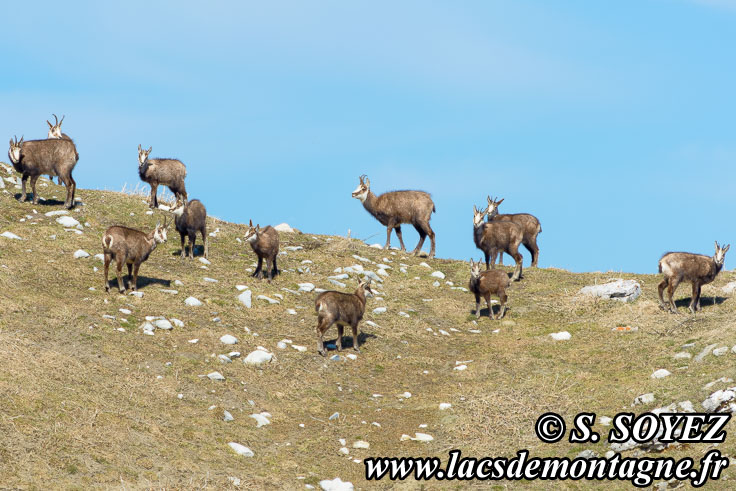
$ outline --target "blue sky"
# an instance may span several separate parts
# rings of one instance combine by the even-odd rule
[[[431,192],[437,209],[431,223],[437,235],[437,256],[465,259],[482,255],[472,242],[472,206],[484,204],[487,194],[505,197],[501,212],[533,212],[542,222],[540,265],[583,271],[655,272],[659,255],[670,249],[712,254],[714,240],[734,243],[736,118],[736,0],[696,0],[592,2],[580,1],[353,2],[129,2],[15,3],[0,33],[6,64],[0,83],[0,135],[44,139],[50,114],[66,115],[63,130],[75,139],[81,157],[74,174],[80,188],[116,189],[137,184],[137,144],[153,147],[152,156],[180,158],[188,167],[187,187],[190,197],[202,199],[211,215],[238,222],[289,223],[307,232],[352,235],[383,243],[386,230],[349,196],[362,173],[369,174],[374,192],[417,188]],[[418,237],[411,227],[404,227],[405,243],[412,249]]]

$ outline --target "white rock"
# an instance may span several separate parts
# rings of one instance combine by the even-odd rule
[[[463,364],[456,366],[452,369],[458,371],[463,371],[467,369],[467,365]]]
[[[647,393],[639,396],[635,398],[634,403],[634,405],[649,404],[653,402],[654,402],[655,398],[653,393]]]
[[[736,281],[732,281],[722,287],[722,291],[727,294],[732,294],[736,288]]]
[[[262,300],[266,301],[270,304],[279,304],[280,302],[265,295],[259,295],[255,298],[258,300]]]
[[[132,291],[128,294],[131,296],[134,296],[138,298],[142,298],[144,295],[144,293],[139,291]]]
[[[440,403],[439,405],[439,409],[444,411],[445,410],[449,409],[453,406],[449,403]]]
[[[199,260],[202,264],[209,265],[211,265],[211,262],[207,259],[203,257],[200,257]]]
[[[342,481],[339,477],[335,477],[334,479],[330,480],[323,480],[318,483],[323,491],[351,491],[355,488],[351,482],[346,482]]]
[[[292,348],[300,352],[304,352],[307,351],[307,347],[298,345],[292,344]]]
[[[284,342],[283,341],[279,341],[277,344],[277,348],[282,349],[282,350],[287,348],[288,345]]]
[[[232,361],[230,357],[224,354],[220,354],[219,356],[218,354],[218,360],[222,363],[231,363]]]
[[[273,354],[265,351],[260,350],[256,350],[252,352],[247,356],[243,360],[243,362],[248,365],[258,366],[264,363],[272,361]]]
[[[439,287],[440,285],[439,281],[434,281],[433,283],[433,287]]]
[[[378,307],[373,309],[373,313],[376,314],[386,313],[387,309],[386,307]]]
[[[712,352],[714,356],[720,356],[724,355],[728,353],[729,349],[728,347],[724,346],[725,347],[720,347],[713,350],[713,352]]]
[[[281,223],[277,225],[273,227],[273,228],[279,232],[293,233],[296,231],[286,223]]]
[[[69,210],[53,210],[55,211],[50,211],[43,214],[47,217],[60,216],[69,214]]]
[[[618,279],[604,284],[587,286],[583,288],[579,291],[580,294],[590,296],[616,300],[626,302],[633,301],[641,295],[641,286],[636,280],[628,280]]]
[[[90,254],[85,251],[81,249],[78,249],[73,255],[75,259],[85,258],[90,257]]]
[[[357,440],[359,441],[354,442],[352,446],[355,449],[366,449],[370,448],[370,444],[368,442],[361,440]]]
[[[219,372],[215,371],[208,374],[207,377],[214,381],[224,381],[225,377]]]
[[[271,416],[270,415],[270,414],[266,412],[261,412],[263,413],[255,413],[249,416],[252,418],[257,422],[257,428],[259,428],[263,426],[271,424],[270,420],[267,418]]]
[[[184,286],[183,282],[179,281],[181,280],[178,280],[178,279],[174,281],[174,285],[177,286]]]
[[[133,313],[129,309],[121,308],[119,310],[122,314],[126,315],[130,315]]]
[[[220,342],[227,345],[233,345],[238,343],[238,339],[234,336],[229,334],[224,335],[220,337]]]
[[[566,331],[561,331],[563,332],[551,333],[550,336],[553,339],[558,341],[567,340],[571,339],[571,335],[570,333]]]
[[[236,298],[247,308],[251,308],[252,304],[252,294],[251,290],[245,290]]]
[[[344,455],[348,455],[349,453],[349,449],[345,447],[341,447],[338,451],[340,453]]]
[[[664,378],[670,375],[672,373],[665,369],[659,369],[654,372],[651,376],[651,378],[658,379]]]
[[[192,339],[188,341],[189,343],[193,344],[197,344],[199,340],[199,339],[194,338],[196,339]]]
[[[675,360],[676,359],[688,359],[692,358],[692,355],[690,353],[686,352],[679,352],[674,355]]]
[[[418,265],[429,269],[432,269],[430,265],[425,262],[422,262]]]
[[[434,440],[434,439],[431,435],[424,433],[420,433],[416,432],[414,437],[410,437],[409,435],[402,435],[401,437],[401,441],[410,440],[422,442],[429,442]]]
[[[397,395],[397,397],[402,398],[403,398],[407,399],[412,397],[412,395],[410,392],[406,391],[405,392]]]
[[[298,289],[299,291],[310,292],[314,290],[315,289],[315,285],[311,283],[307,282],[305,283],[298,283]]]
[[[227,445],[229,445],[231,449],[241,456],[248,457],[253,457],[254,455],[253,451],[247,447],[235,442],[231,442]]]
[[[346,286],[346,284],[339,281],[333,279],[329,279],[328,281],[336,286],[340,288],[345,288]]]
[[[444,273],[440,271],[435,271],[430,275],[433,277],[441,279],[445,279],[445,277],[446,277]]]
[[[62,216],[58,218],[57,217],[56,222],[66,228],[73,228],[78,226],[81,225],[79,221],[70,216]]]
[[[188,306],[193,307],[201,306],[202,304],[203,303],[196,298],[191,296],[186,299],[184,303]]]
[[[220,281],[218,280],[213,278],[205,277],[202,279],[206,282],[213,283],[217,283]]]
[[[19,236],[11,232],[7,231],[0,234],[1,237],[4,237],[10,239],[19,240],[23,240]]]
[[[734,412],[736,409],[736,405],[732,402],[736,397],[736,387],[732,387],[724,390],[719,390],[711,394],[702,404],[702,405],[707,412]]]
[[[171,330],[173,327],[172,323],[166,319],[159,319],[154,322],[154,325],[159,329],[167,330]]]
[[[171,318],[170,321],[174,326],[180,328],[184,327],[184,322],[180,320],[175,318]]]
[[[223,413],[223,420],[227,422],[231,421],[235,420],[234,419],[231,413],[226,410],[224,410]]]

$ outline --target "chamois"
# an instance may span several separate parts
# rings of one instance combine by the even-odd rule
[[[406,250],[402,238],[401,224],[412,224],[419,234],[420,239],[412,254],[419,255],[425,239],[428,235],[431,242],[431,249],[428,257],[433,258],[435,254],[435,234],[429,224],[432,213],[436,211],[435,206],[429,194],[422,191],[396,191],[384,193],[378,197],[370,191],[370,180],[364,175],[362,175],[358,186],[352,193],[352,197],[360,200],[366,210],[382,224],[387,227],[387,237],[385,249],[389,249],[392,228],[394,229],[399,240],[402,252]]]
[[[261,229],[259,225],[253,226],[252,220],[250,220],[248,229],[244,237],[246,242],[250,243],[251,247],[258,257],[257,267],[252,276],[258,278],[264,277],[262,269],[264,258],[266,261],[266,268],[268,275],[268,281],[271,282],[272,278],[278,274],[277,263],[277,257],[279,250],[279,233],[270,225]]]
[[[487,214],[487,221],[510,221],[519,225],[522,229],[523,234],[522,243],[531,254],[532,258],[531,267],[537,267],[539,252],[539,248],[537,244],[537,235],[542,232],[541,224],[535,216],[527,213],[507,214],[498,214],[498,206],[505,200],[491,199],[490,195],[487,198],[488,203]],[[499,265],[503,265],[503,252],[500,252]]]
[[[518,248],[521,243],[523,235],[521,228],[515,223],[508,221],[493,221],[485,223],[482,221],[486,211],[480,212],[474,204],[473,232],[473,236],[476,247],[482,250],[485,256],[486,269],[488,270],[495,267],[495,263],[496,257],[499,252],[505,252],[513,257],[516,262],[516,267],[511,279],[514,281],[520,280],[522,273],[522,255],[518,252]]]
[[[54,139],[25,141],[16,139],[10,140],[9,157],[16,171],[22,173],[21,201],[26,201],[26,182],[30,176],[30,183],[33,194],[33,203],[38,205],[38,195],[36,191],[36,182],[41,175],[60,176],[67,189],[67,194],[65,202],[65,207],[70,210],[74,205],[74,200],[76,184],[72,176],[72,172],[77,162],[79,157],[74,144],[71,140],[62,140]]]
[[[180,233],[181,243],[181,258],[186,258],[185,237],[189,237],[189,258],[193,259],[197,232],[201,233],[204,246],[204,257],[208,259],[208,247],[206,225],[206,220],[207,216],[205,207],[199,200],[195,199],[171,211],[175,217],[175,228]]]
[[[126,289],[124,285],[122,270],[124,264],[127,264],[129,285],[132,278],[132,290],[136,292],[138,272],[140,265],[147,260],[150,254],[156,249],[157,245],[167,241],[167,230],[168,222],[166,219],[163,225],[159,222],[153,231],[148,233],[122,226],[110,226],[102,236],[102,242],[104,257],[104,271],[105,291],[109,292],[108,274],[110,262],[115,259],[117,268],[117,278],[120,293],[125,293]]]
[[[68,140],[73,141],[69,136],[61,131],[61,126],[65,116],[63,115],[61,120],[58,120],[58,118],[55,114],[51,114],[55,117],[55,124],[52,125],[47,119],[46,121],[49,127],[47,139],[64,139]],[[60,186],[62,182],[60,177],[58,177],[58,183]],[[49,178],[53,183],[53,176],[49,174]]]
[[[143,150],[139,143],[138,149],[139,171],[139,175],[142,181],[149,183],[151,187],[151,194],[149,204],[150,207],[154,208],[158,207],[157,194],[157,189],[159,184],[166,185],[174,194],[176,198],[176,206],[187,203],[187,195],[185,187],[185,179],[187,174],[185,165],[180,161],[176,159],[149,159],[149,155],[152,149],[150,146],[148,150]]]
[[[481,295],[485,300],[488,308],[489,318],[495,319],[490,299],[491,295],[495,295],[499,297],[500,309],[497,319],[501,319],[505,314],[507,297],[506,290],[510,285],[510,281],[507,273],[501,270],[489,270],[482,272],[480,270],[481,261],[475,262],[470,259],[471,273],[468,289],[475,295],[476,305],[475,317],[480,318],[480,301]]]
[[[681,252],[669,252],[663,255],[659,261],[659,272],[664,274],[664,279],[658,286],[658,291],[660,307],[676,314],[676,306],[673,300],[674,292],[681,281],[689,281],[692,285],[692,295],[689,310],[693,313],[701,309],[700,303],[701,289],[702,285],[712,282],[723,267],[726,253],[731,246],[720,247],[716,240],[715,245],[715,252],[713,257],[697,254]],[[666,287],[669,299],[669,305],[665,305],[662,293]]]
[[[333,324],[337,324],[338,333],[337,342],[337,349],[342,351],[342,339],[345,326],[350,326],[352,330],[353,344],[354,351],[359,351],[358,325],[364,314],[366,303],[366,292],[373,294],[369,279],[363,279],[359,281],[358,287],[353,294],[344,293],[335,291],[328,291],[320,293],[315,300],[315,309],[318,317],[318,321],[316,329],[318,337],[318,351],[322,356],[326,355],[323,339],[325,333]]]

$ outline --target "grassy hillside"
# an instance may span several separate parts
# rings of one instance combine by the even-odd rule
[[[525,447],[534,455],[574,456],[587,448],[603,455],[607,445],[542,444],[534,435],[533,424],[541,413],[554,410],[569,418],[584,410],[610,417],[631,405],[636,396],[653,391],[655,403],[636,407],[638,412],[690,399],[697,409],[710,392],[733,384],[704,385],[722,377],[736,378],[735,355],[707,356],[701,363],[672,357],[680,351],[696,354],[707,344],[736,345],[734,302],[719,290],[736,276],[726,271],[703,290],[703,311],[696,316],[666,314],[656,307],[656,276],[600,273],[576,274],[554,269],[529,269],[509,293],[511,309],[503,321],[473,320],[473,295],[447,285],[465,286],[470,272],[466,263],[441,259],[431,260],[370,248],[358,241],[305,233],[281,233],[280,275],[272,284],[249,277],[256,256],[238,239],[245,226],[211,220],[210,265],[179,259],[179,237],[174,231],[141,268],[141,298],[103,292],[100,238],[106,227],[117,223],[150,230],[161,212],[151,216],[140,196],[81,189],[76,194],[83,203],[69,214],[84,225],[81,235],[65,229],[45,213],[62,205],[20,203],[13,197],[18,191],[8,182],[0,196],[0,232],[11,231],[23,240],[0,239],[0,487],[19,488],[160,487],[233,487],[230,477],[241,479],[241,487],[300,489],[337,476],[360,487],[417,487],[417,483],[365,483],[362,459],[371,456],[441,456],[454,447],[473,457],[511,455]],[[366,319],[380,327],[361,324],[364,344],[357,359],[330,360],[316,354],[314,293],[289,293],[304,281],[329,290],[336,287],[327,280],[336,268],[360,264],[376,272],[375,264],[359,262],[353,255],[389,265],[388,276],[376,289],[380,298],[369,298]],[[645,293],[631,304],[576,297],[580,287],[618,277],[638,279]],[[247,355],[259,345],[274,353],[274,361],[258,368],[245,365],[239,358],[224,364],[217,357],[235,350]],[[180,319],[184,326],[146,336],[140,327],[148,315]],[[704,444],[666,450],[672,456],[702,457]],[[63,201],[65,188],[43,182],[39,195]],[[236,285],[247,285],[254,294],[250,310],[238,301]],[[236,441],[254,450],[253,458],[237,456],[227,443]],[[431,433],[433,442],[400,441],[402,434]],[[251,413],[270,412],[271,425],[257,428]],[[552,341],[550,332],[570,331],[570,341]],[[218,340],[225,334],[235,335],[240,343],[228,347]],[[657,381],[649,376],[662,367],[673,375]],[[283,338],[308,350],[276,347]],[[639,327],[636,332],[612,332],[618,324]],[[204,305],[190,308],[183,301],[193,295]],[[721,445],[723,454],[733,454],[733,439]],[[354,290],[357,275],[351,274],[343,290]],[[218,370],[226,379],[214,382],[205,375]],[[351,448],[358,439],[369,442],[370,449]],[[563,483],[561,487],[588,488],[590,483]],[[255,298],[261,294],[281,301],[276,305]],[[447,274],[436,288],[433,270]],[[92,257],[74,259],[77,249],[88,251]],[[690,296],[687,285],[679,287],[679,298]],[[460,486],[428,482],[426,488]],[[230,412],[235,420],[223,421],[223,410]],[[350,455],[339,453],[344,438]],[[439,411],[439,403],[452,403],[451,409]],[[383,314],[371,313],[379,305],[388,308]],[[454,370],[460,360],[468,369]],[[334,327],[326,339],[335,340]]]

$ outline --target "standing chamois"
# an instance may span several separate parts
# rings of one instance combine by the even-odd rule
[[[541,224],[535,216],[526,213],[508,214],[498,214],[498,206],[505,200],[491,199],[490,195],[487,198],[488,203],[487,214],[487,221],[510,221],[520,226],[523,233],[522,243],[531,254],[532,258],[531,267],[537,267],[539,252],[539,248],[537,244],[537,235],[542,232]],[[503,265],[503,252],[501,252],[499,258],[499,265]]]
[[[370,180],[364,175],[362,175],[358,186],[352,193],[352,197],[360,200],[363,204],[364,208],[382,224],[387,227],[387,238],[385,249],[389,249],[392,228],[395,230],[401,246],[401,250],[405,251],[402,235],[401,224],[412,224],[419,234],[420,238],[413,254],[418,256],[427,235],[431,241],[431,249],[428,257],[433,258],[435,254],[435,234],[429,224],[432,213],[436,211],[435,206],[429,194],[422,191],[396,191],[384,193],[378,197],[370,191]]]
[[[266,269],[268,273],[268,281],[271,282],[272,278],[278,274],[277,263],[277,257],[279,250],[279,233],[270,225],[260,229],[260,225],[253,226],[252,220],[250,220],[248,229],[244,237],[245,241],[250,243],[251,247],[258,257],[257,267],[252,276],[258,278],[263,278],[263,273],[262,268],[264,258],[266,261]]]
[[[26,201],[26,182],[29,177],[33,196],[33,203],[38,205],[38,195],[36,191],[36,182],[41,175],[60,176],[67,189],[67,194],[65,202],[65,207],[70,210],[74,205],[74,200],[76,184],[72,176],[72,172],[77,162],[79,157],[74,144],[71,140],[57,139],[36,140],[24,141],[16,137],[14,142],[11,138],[8,155],[16,171],[22,173],[21,201]]]
[[[187,173],[185,165],[180,161],[176,159],[149,159],[149,155],[152,149],[150,146],[148,150],[143,150],[139,143],[138,149],[139,171],[139,175],[142,181],[149,183],[151,187],[151,194],[149,204],[150,207],[154,208],[158,207],[157,194],[157,189],[159,184],[166,185],[176,197],[176,206],[187,203],[187,195],[185,187],[185,180]]]
[[[116,260],[119,291],[124,294],[126,290],[123,279],[122,271],[123,265],[127,264],[129,285],[135,292],[137,288],[137,278],[140,265],[147,260],[150,254],[156,249],[157,245],[167,241],[167,230],[168,222],[166,219],[162,226],[159,222],[153,231],[147,234],[138,230],[122,226],[113,226],[108,228],[102,237],[102,242],[104,257],[104,271],[105,291],[109,292],[108,274],[110,262]]]
[[[324,334],[333,324],[337,324],[338,333],[337,342],[337,349],[342,351],[342,339],[345,326],[350,326],[352,330],[353,344],[354,351],[359,352],[358,324],[362,319],[366,304],[366,292],[373,294],[369,279],[363,279],[359,281],[358,287],[353,294],[344,293],[335,291],[328,291],[320,293],[315,300],[315,310],[318,316],[318,321],[316,329],[318,337],[318,351],[322,356],[326,355],[324,344]]]
[[[713,257],[697,254],[681,252],[669,252],[663,255],[659,262],[659,272],[664,274],[664,279],[658,286],[659,301],[661,308],[677,314],[676,306],[673,300],[674,292],[681,281],[689,281],[692,285],[692,295],[689,310],[693,313],[701,309],[700,303],[701,289],[702,285],[712,282],[723,267],[726,253],[731,246],[720,247],[716,240],[715,245],[715,252]],[[665,305],[662,293],[666,287],[669,299],[669,305]]]
[[[55,114],[51,114],[55,117],[55,124],[52,125],[47,119],[46,121],[49,127],[47,139],[65,139],[71,141],[73,141],[68,135],[62,132],[61,127],[63,121],[65,116],[62,116],[61,120],[58,120],[58,118]],[[58,177],[58,184],[61,185],[62,181],[60,177]],[[49,178],[53,183],[53,176],[50,174]]]
[[[521,228],[515,223],[508,221],[494,221],[483,223],[484,212],[479,211],[474,204],[473,232],[473,236],[476,247],[482,250],[485,256],[486,269],[488,270],[495,267],[496,256],[500,252],[505,252],[514,258],[517,264],[511,279],[514,281],[520,280],[522,273],[522,255],[518,252],[518,248],[521,243],[523,235]]]
[[[501,319],[505,314],[507,297],[506,290],[510,285],[510,280],[506,272],[499,270],[489,270],[482,272],[480,270],[481,261],[475,262],[470,259],[471,275],[468,287],[470,291],[475,295],[476,305],[476,309],[475,314],[476,318],[480,318],[480,301],[481,295],[485,300],[488,308],[489,318],[495,319],[490,299],[491,295],[495,295],[499,297],[500,309],[497,319]]]
[[[185,237],[189,237],[189,258],[194,259],[194,251],[197,232],[201,233],[204,246],[204,257],[208,259],[208,247],[206,225],[207,212],[204,206],[199,200],[195,199],[171,211],[175,217],[175,228],[180,233],[181,243],[181,258],[186,258]]]

